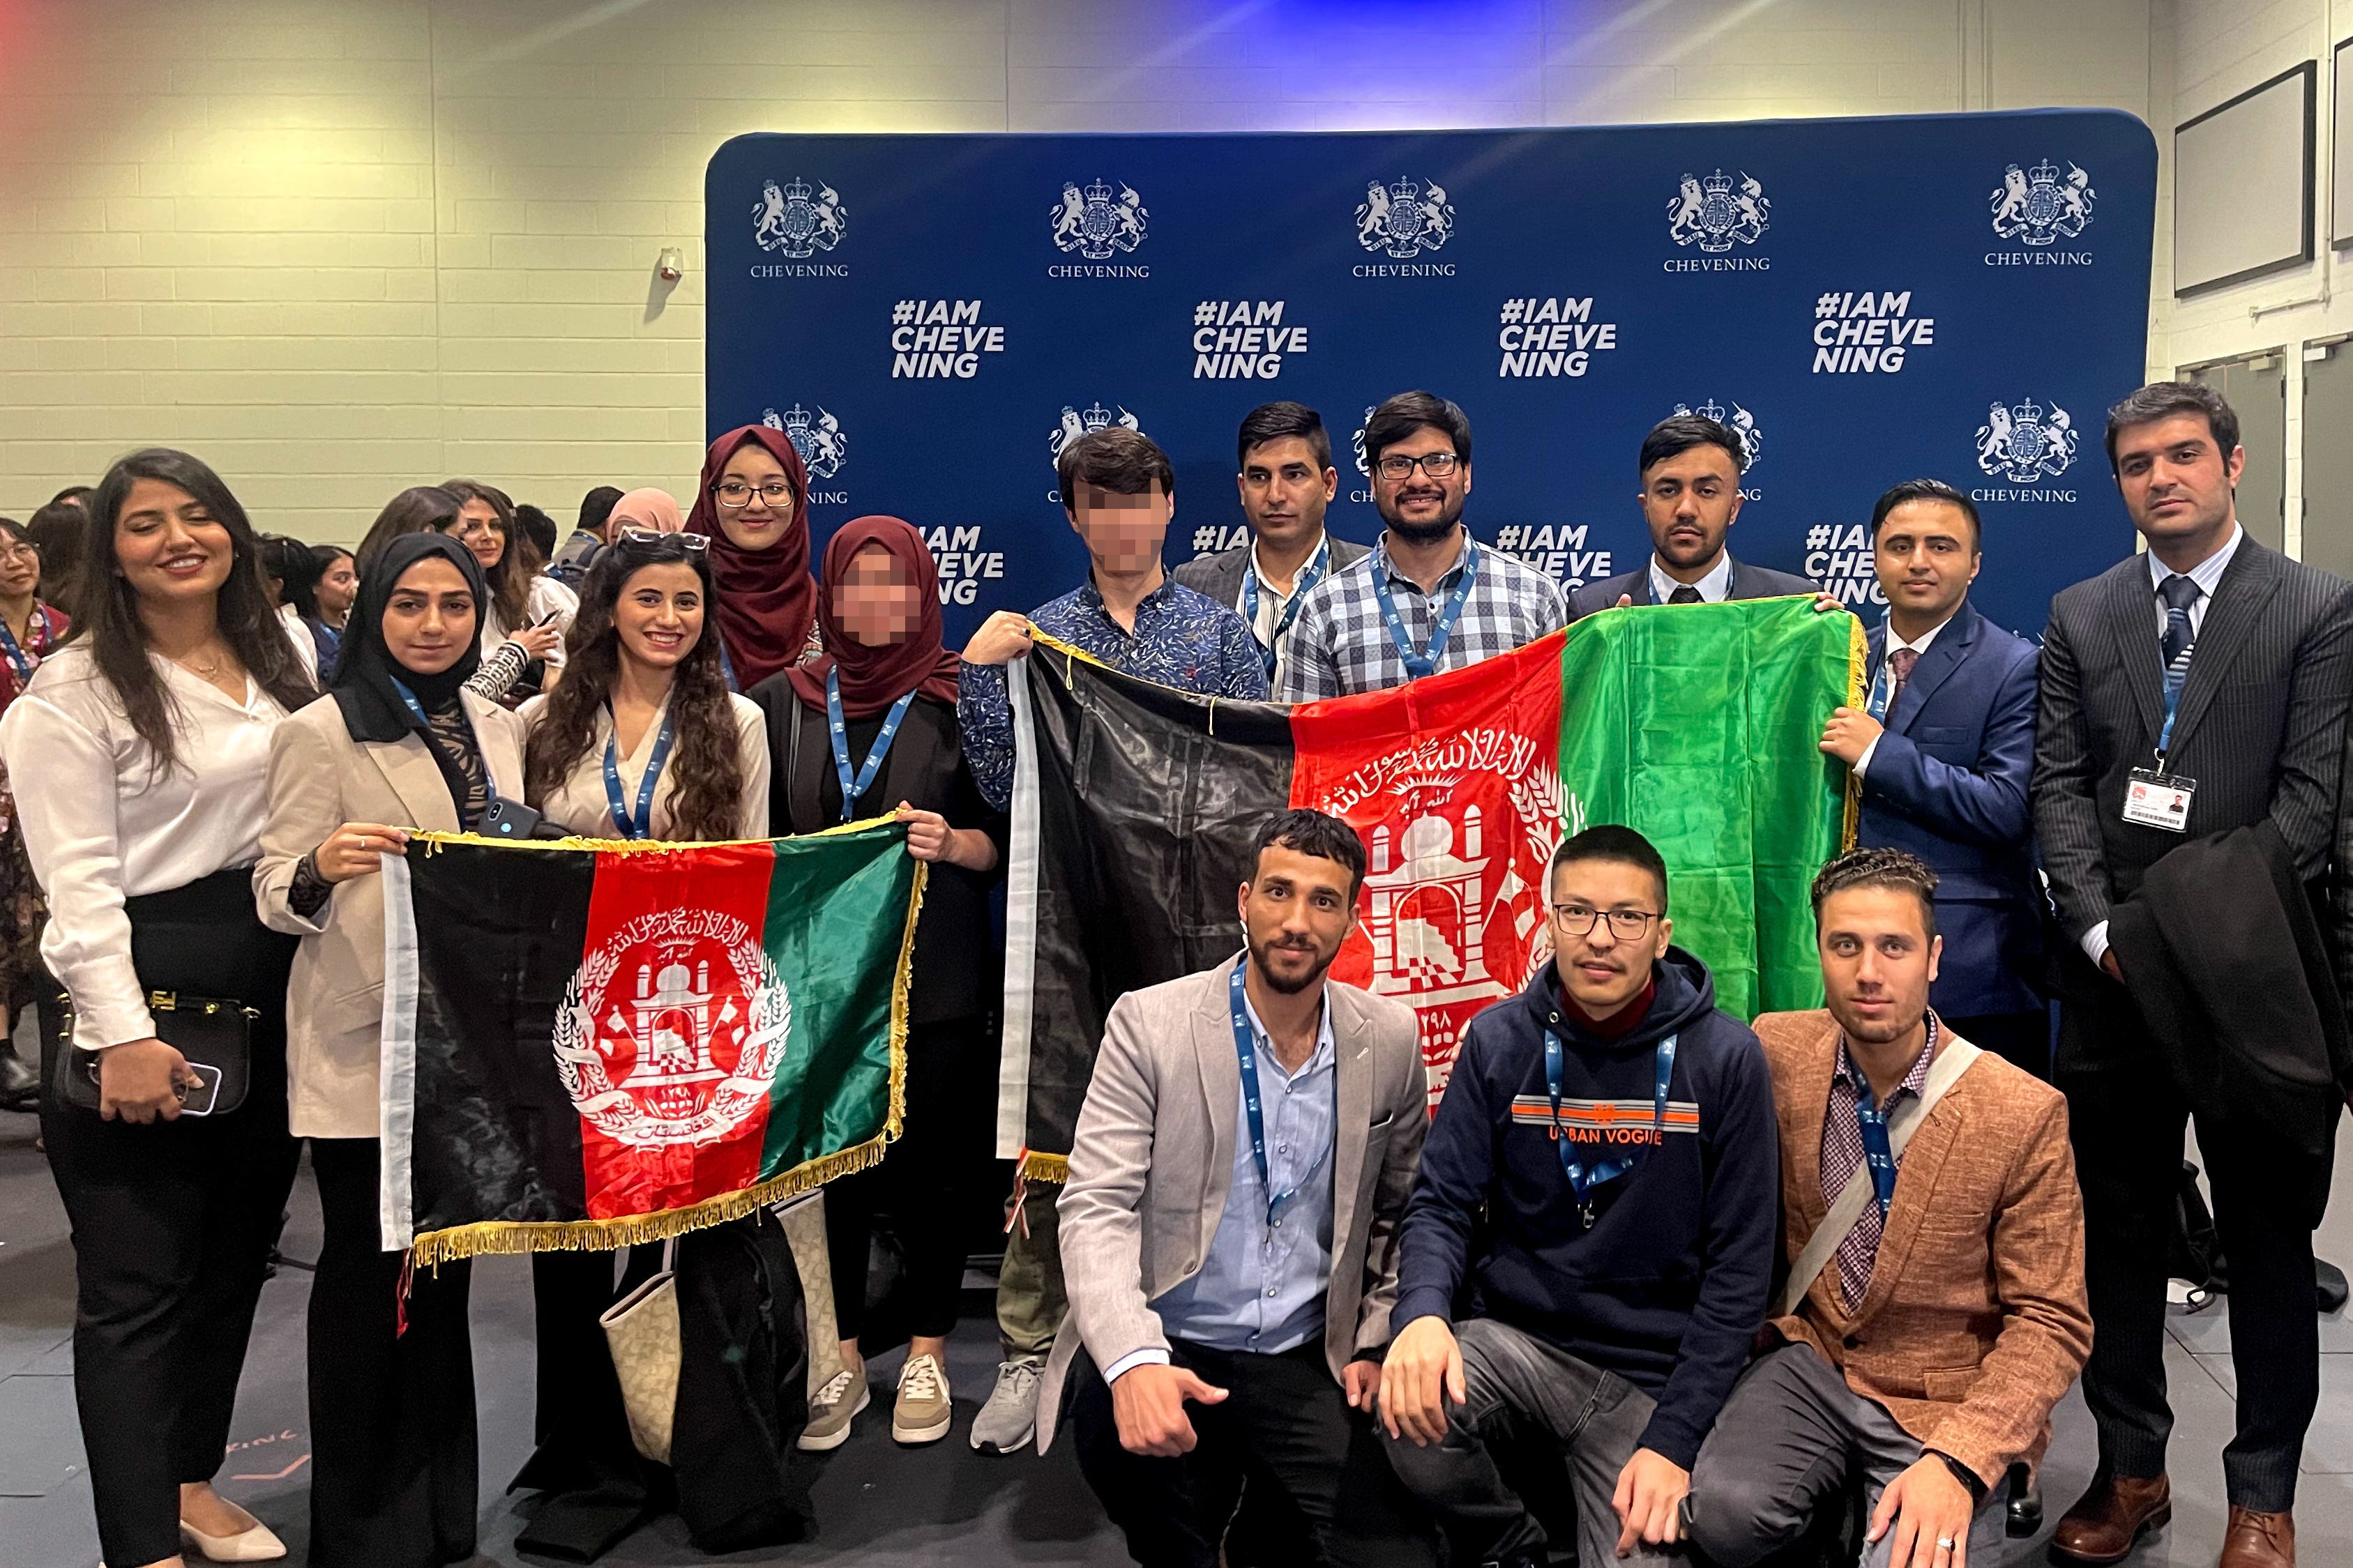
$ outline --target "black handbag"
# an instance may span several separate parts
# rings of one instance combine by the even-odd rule
[[[227,1114],[241,1108],[250,1081],[250,1026],[259,1013],[233,999],[185,995],[174,992],[152,992],[147,1000],[159,1038],[177,1050],[207,1083],[188,1096],[191,1106],[203,1105],[202,1114]],[[75,1048],[72,1040],[72,1014],[69,998],[60,996],[61,1022],[52,1072],[52,1088],[62,1103],[94,1112],[100,1109],[98,1052]]]

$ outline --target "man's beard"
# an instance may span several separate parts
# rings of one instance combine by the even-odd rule
[[[1251,964],[1261,981],[1271,990],[1282,994],[1296,994],[1308,989],[1322,980],[1337,952],[1321,956],[1307,973],[1295,979],[1286,973],[1276,971],[1269,961],[1271,954],[1279,950],[1274,943],[1261,943],[1252,939],[1248,944]],[[1309,951],[1292,947],[1283,947],[1279,951],[1293,952]]]
[[[1459,495],[1452,498],[1438,520],[1427,523],[1406,521],[1399,514],[1400,509],[1394,503],[1378,509],[1388,528],[1407,542],[1416,543],[1435,543],[1451,534],[1459,522],[1468,497]]]

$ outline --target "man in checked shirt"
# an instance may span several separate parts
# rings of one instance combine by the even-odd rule
[[[1794,1263],[1766,1328],[1772,1345],[1742,1373],[1698,1457],[1690,1493],[1692,1538],[1717,1568],[1749,1568],[1820,1528],[1858,1468],[1869,1508],[1867,1568],[1964,1568],[1972,1555],[1989,1565],[2004,1532],[2002,1499],[2011,1464],[2038,1462],[2050,1439],[2049,1412],[2080,1373],[2092,1343],[2083,1259],[2084,1223],[2063,1098],[2054,1089],[1944,1028],[1926,1002],[1940,956],[1931,868],[1903,850],[1862,847],[1826,865],[1811,890],[1828,1009],[1762,1016],[1753,1023],[1771,1069],[1778,1125],[1785,1246]]]

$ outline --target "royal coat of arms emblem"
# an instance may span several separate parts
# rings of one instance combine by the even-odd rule
[[[2076,238],[2092,221],[2091,209],[2096,195],[2090,186],[2088,173],[2071,162],[2063,180],[2056,165],[2047,160],[2027,170],[2015,163],[2007,166],[2002,185],[1990,195],[1993,230],[2002,238],[2017,238],[2030,247],[2048,247],[2060,238]]]
[[[2015,405],[1991,404],[1988,421],[1976,433],[1978,467],[1987,474],[2001,476],[2015,484],[2029,484],[2062,475],[2073,462],[2082,438],[2066,411],[2054,405],[2046,408],[2030,397]]]
[[[1147,212],[1137,191],[1123,184],[1116,191],[1100,177],[1082,189],[1074,184],[1064,184],[1060,201],[1051,209],[1053,244],[1064,253],[1075,251],[1088,260],[1108,260],[1118,253],[1133,252],[1146,237]]]
[[[1392,184],[1368,184],[1366,200],[1356,210],[1357,237],[1362,248],[1402,259],[1441,247],[1453,233],[1456,213],[1445,189],[1433,181],[1425,184],[1402,176]]]
[[[753,206],[754,239],[764,249],[777,252],[788,258],[806,259],[821,251],[832,251],[846,233],[847,215],[838,192],[821,184],[814,189],[804,180],[797,177],[781,189],[774,180],[765,182],[761,199]]]
[[[1705,177],[1683,174],[1677,196],[1668,203],[1671,237],[1680,246],[1695,245],[1703,253],[1718,254],[1730,251],[1736,244],[1753,244],[1768,226],[1770,204],[1757,181],[1743,172],[1736,182],[1720,168]]]
[[[797,405],[779,415],[774,408],[765,409],[762,423],[769,428],[782,430],[802,459],[810,479],[819,480],[833,479],[846,461],[847,438],[837,417],[820,406],[813,416],[808,409]]]

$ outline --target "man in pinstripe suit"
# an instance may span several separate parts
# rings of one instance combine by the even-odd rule
[[[2295,1561],[2291,1511],[2302,1441],[2318,1399],[2318,1354],[2310,1229],[2328,1174],[2254,1129],[2232,1125],[2186,1100],[2161,1065],[2135,1001],[2134,977],[2107,947],[2108,915],[2161,856],[2188,839],[2269,821],[2311,879],[2321,875],[2334,828],[2353,659],[2353,584],[2285,558],[2244,534],[2233,514],[2232,488],[2244,464],[2235,414],[2210,387],[2168,382],[2141,388],[2111,410],[2105,440],[2116,479],[2149,551],[2056,596],[2042,656],[2032,807],[2042,854],[2068,946],[2060,955],[2063,1008],[2056,1074],[2067,1098],[2086,1215],[2086,1272],[2096,1337],[2083,1384],[2099,1430],[2100,1467],[2091,1488],[2059,1523],[2053,1551],[2076,1563],[2115,1563],[2170,1514],[2164,1458],[2171,1425],[2162,1360],[2166,1259],[2185,1119],[2194,1113],[2231,1277],[2231,1325],[2239,1390],[2237,1434],[2223,1454],[2231,1517],[2221,1568],[2272,1568]]]

